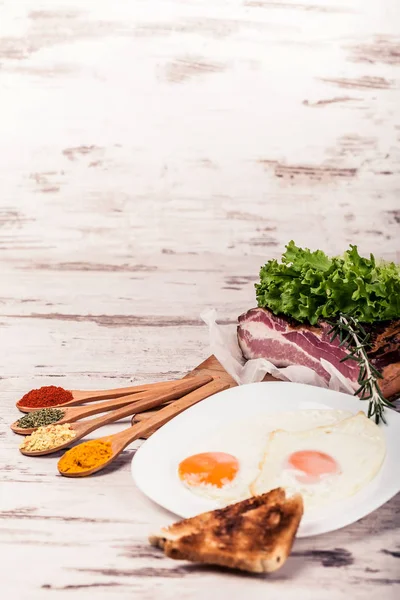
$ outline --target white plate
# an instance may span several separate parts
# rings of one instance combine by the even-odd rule
[[[238,386],[219,393],[186,410],[153,434],[137,451],[132,462],[132,474],[138,488],[152,500],[173,513],[186,518],[217,507],[215,500],[196,496],[181,484],[177,474],[177,467],[180,461],[191,454],[196,440],[205,439],[219,427],[225,427],[246,417],[303,409],[342,409],[354,413],[367,410],[367,404],[350,395],[297,383],[269,382]],[[380,425],[385,434],[387,450],[384,462],[379,472],[368,485],[351,497],[331,507],[316,519],[304,517],[298,532],[298,537],[306,537],[332,531],[353,523],[378,508],[400,491],[400,462],[399,457],[400,415],[393,410],[386,409],[387,425]]]

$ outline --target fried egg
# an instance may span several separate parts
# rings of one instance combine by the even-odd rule
[[[262,414],[233,423],[225,428],[219,428],[206,438],[191,447],[192,453],[182,458],[177,467],[177,474],[181,482],[194,494],[213,499],[217,506],[223,506],[252,496],[250,486],[259,473],[267,441],[271,432],[277,429],[284,429],[292,432],[308,430],[314,427],[333,424],[352,415],[349,411],[322,409],[307,409],[309,410],[290,411],[266,415]]]
[[[304,431],[292,432],[280,430],[274,431],[269,437],[259,474],[250,487],[253,495],[260,494],[282,485],[288,494],[300,493],[303,497],[306,514],[351,496],[373,479],[381,466],[386,453],[383,431],[361,412],[336,423]]]
[[[239,468],[239,462],[236,457],[226,453],[220,452],[208,452],[201,453],[188,457],[179,464],[179,477],[189,485],[196,486],[206,484],[221,488],[230,484],[237,475]]]

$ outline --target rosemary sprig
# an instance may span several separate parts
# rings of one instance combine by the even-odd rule
[[[384,408],[392,406],[391,402],[383,397],[378,381],[383,376],[374,367],[371,363],[367,354],[367,350],[370,346],[369,339],[370,336],[365,331],[361,324],[355,317],[348,315],[340,314],[339,319],[334,323],[330,323],[332,327],[328,334],[333,334],[331,340],[332,341],[339,337],[339,346],[346,348],[349,354],[340,361],[353,360],[357,362],[359,366],[359,371],[358,380],[359,388],[355,391],[354,395],[359,395],[360,399],[369,401],[368,413],[368,417],[375,417],[375,422],[378,424],[381,419],[386,424],[384,416]]]

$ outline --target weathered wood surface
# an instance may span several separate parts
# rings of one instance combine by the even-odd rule
[[[1,287],[0,297],[1,475],[0,515],[2,597],[41,600],[54,591],[63,599],[78,591],[79,598],[214,598],[328,599],[397,598],[399,579],[399,497],[355,525],[321,537],[296,541],[293,555],[281,571],[270,577],[249,577],[167,560],[146,543],[148,533],[171,518],[139,494],[130,477],[131,448],[105,475],[73,481],[57,476],[54,457],[29,459],[17,453],[18,440],[7,427],[16,417],[14,402],[28,389],[54,383],[72,388],[103,388],[182,375],[208,356],[207,333],[198,316],[204,308],[214,306],[227,321],[255,303],[252,283],[265,259],[280,254],[288,239],[339,253],[351,242],[384,258],[399,258],[400,6],[398,0],[314,0],[281,1],[223,0],[119,1],[4,0],[0,2],[0,233]]]

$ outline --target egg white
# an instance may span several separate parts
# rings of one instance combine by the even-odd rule
[[[253,496],[250,486],[260,472],[260,467],[265,451],[265,446],[272,431],[283,428],[287,431],[294,432],[306,430],[320,426],[334,424],[350,416],[350,412],[341,410],[319,409],[307,409],[309,410],[289,411],[279,413],[258,415],[245,419],[241,422],[234,422],[225,428],[216,430],[208,437],[193,445],[190,452],[183,456],[181,460],[191,455],[203,452],[224,452],[235,456],[239,462],[239,470],[237,476],[229,483],[220,488],[212,485],[202,484],[195,486],[182,482],[190,491],[197,495],[215,500],[218,507]]]
[[[386,453],[383,431],[362,412],[331,425],[319,427],[308,431],[291,432],[279,430],[272,432],[268,440],[260,471],[250,488],[253,495],[260,494],[280,486],[284,488],[288,494],[300,493],[303,497],[306,514],[351,496],[368,483],[380,469]],[[301,483],[296,476],[302,473],[290,467],[287,462],[290,454],[303,450],[312,450],[325,453],[335,459],[339,467],[339,472],[322,476],[319,481],[312,483]]]

